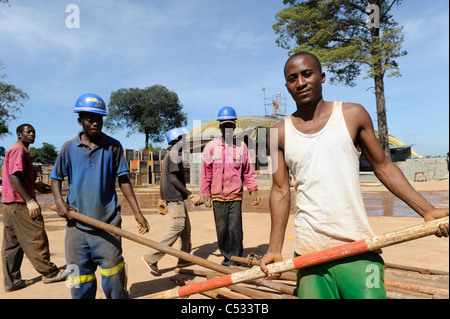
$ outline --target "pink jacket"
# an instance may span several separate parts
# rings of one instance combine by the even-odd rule
[[[240,146],[232,145],[225,147],[220,137],[210,142],[206,145],[202,155],[202,163],[200,181],[200,192],[201,196],[227,200],[233,199],[242,198],[243,187],[244,182],[249,192],[257,191],[257,176],[252,164],[249,159],[248,149],[246,145],[243,141]]]

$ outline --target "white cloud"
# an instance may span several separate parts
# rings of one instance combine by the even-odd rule
[[[47,2],[39,1],[25,5],[15,4],[6,10],[0,11],[0,29],[3,35],[31,56],[36,56],[44,54],[66,53],[73,57],[95,54],[102,56],[118,55],[131,59],[142,57],[150,52],[149,48],[155,47],[156,38],[168,30],[181,30],[195,23],[194,11],[202,0],[186,1],[175,0],[162,2],[156,5],[152,2],[114,1],[110,0],[98,1],[92,1],[78,0],[76,3],[80,9],[80,29],[67,29],[65,22],[67,17],[70,13],[65,12],[66,7],[62,5],[57,6],[51,5]]]
[[[143,87],[161,83],[177,93],[190,117],[208,120],[216,115],[218,106],[229,104],[237,107],[242,115],[264,113],[262,87],[266,88],[269,95],[284,90],[282,68],[288,53],[274,44],[276,36],[272,28],[275,13],[284,7],[282,1],[268,0],[159,0],[23,0],[11,2],[11,6],[0,6],[0,59],[4,64],[10,81],[31,95],[19,121],[38,121],[41,139],[46,137],[59,147],[62,143],[43,112],[51,111],[64,124],[61,129],[75,132],[78,128],[71,112],[74,101],[79,94],[93,91],[106,99],[111,92],[121,87]],[[437,105],[430,114],[448,114],[448,19],[448,2],[439,0],[428,2],[409,0],[403,2],[394,13],[394,18],[404,27],[406,56],[398,59],[403,77],[386,79],[386,88],[390,126],[393,131],[405,126],[416,128],[421,126],[424,105]],[[367,79],[355,88],[326,85],[326,99],[352,100],[366,106],[376,120],[375,99],[368,87],[374,85]],[[67,17],[66,5],[75,3],[80,9],[80,29],[69,29],[64,25]],[[448,136],[448,121],[434,127],[436,131]],[[429,130],[415,131],[418,140],[428,140]],[[423,74],[429,74],[430,70],[440,70],[432,80],[423,81]],[[288,107],[295,111],[295,104],[288,98]],[[130,138],[126,144],[142,144],[142,138],[139,143]],[[403,121],[404,110],[408,110],[408,122]],[[394,113],[401,119],[396,125]],[[71,122],[76,128],[64,127]]]
[[[402,23],[404,27],[405,41],[409,47],[415,46],[415,47],[423,45],[423,43],[433,43],[432,48],[424,48],[430,53],[436,56],[446,56],[448,59],[449,49],[449,24],[448,5],[446,10],[437,6],[430,7],[424,6],[423,11],[414,15],[409,17]]]
[[[59,34],[55,34],[54,19],[50,11],[43,7],[35,8],[26,7],[18,5],[12,7],[7,10],[2,10],[0,13],[0,27],[3,36],[11,38],[15,43],[23,48],[28,52],[45,50],[49,47],[53,47],[55,45],[61,44]],[[55,36],[49,36],[49,34],[54,34]]]
[[[220,32],[216,39],[212,41],[212,46],[220,50],[232,50],[236,49],[242,51],[246,51],[255,52],[259,50],[264,43],[266,43],[266,37],[262,36],[258,36],[251,32],[239,30],[234,30],[228,29]]]

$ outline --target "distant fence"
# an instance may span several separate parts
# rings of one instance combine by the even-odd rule
[[[164,158],[167,152],[166,150],[157,151],[153,152],[149,151],[138,151],[130,149],[124,149],[125,156],[130,172],[130,179],[134,185],[144,185],[159,184],[160,182]],[[189,163],[184,163],[186,184],[190,182]]]
[[[151,152],[149,151],[139,151],[128,149],[124,150],[126,160],[129,170],[129,177],[133,185],[140,185],[159,184],[160,180],[162,164],[166,151]],[[37,180],[50,185],[50,174],[54,165],[34,164],[34,168],[37,175]],[[63,186],[68,186],[67,179],[63,182]],[[189,170],[187,176],[189,178]]]
[[[167,151],[149,152],[151,151],[138,151],[130,149],[125,149],[124,151],[126,160],[129,168],[130,174],[130,179],[134,185],[139,185],[156,184],[160,182],[161,170],[162,165],[162,161]]]

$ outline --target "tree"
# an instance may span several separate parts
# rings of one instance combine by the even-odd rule
[[[29,98],[27,94],[13,85],[7,83],[3,81],[0,81],[0,137],[5,134],[10,133],[7,124],[8,121],[13,120],[17,118],[17,113],[20,113],[20,107],[23,107],[23,101]],[[4,74],[0,73],[0,80],[7,76]],[[0,63],[0,71],[3,69],[1,61]]]
[[[389,72],[388,77],[401,76],[398,70],[398,64],[395,59],[408,54],[400,48],[404,39],[402,29],[389,13],[394,3],[400,4],[401,0],[301,0],[283,0],[290,6],[277,13],[276,17],[277,21],[273,27],[275,31],[279,36],[276,41],[279,46],[292,52],[307,51],[315,54],[332,75],[330,84],[343,83],[348,86],[355,86],[354,80],[361,74],[363,65],[367,70],[367,77],[374,78],[379,141],[386,154],[389,156],[389,146],[386,111],[384,77]],[[292,48],[293,41],[296,46]]]
[[[58,156],[58,152],[57,152],[55,147],[51,144],[47,143],[44,142],[42,147],[40,148],[30,147],[29,150],[30,157],[31,157],[34,163],[49,164],[54,164]]]
[[[176,93],[161,85],[155,85],[144,89],[136,88],[120,89],[111,93],[108,109],[108,116],[105,122],[105,126],[108,130],[113,131],[117,129],[128,128],[127,137],[136,131],[145,134],[145,149],[149,149],[149,141],[159,142],[163,141],[165,133],[172,128],[185,126],[187,122],[186,114],[182,112],[182,106]]]
[[[4,156],[6,155],[6,151],[4,147],[2,146],[0,146],[0,164],[4,163],[3,162]]]

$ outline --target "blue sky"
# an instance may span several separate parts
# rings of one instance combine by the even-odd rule
[[[9,123],[10,131],[23,122],[30,122],[38,132],[34,147],[41,147],[44,141],[59,148],[80,130],[73,107],[78,96],[88,92],[101,95],[108,104],[110,93],[120,88],[143,87],[160,84],[177,93],[189,118],[188,129],[192,129],[193,120],[209,121],[216,118],[219,107],[226,105],[234,106],[240,116],[265,115],[262,87],[268,97],[280,92],[286,96],[288,114],[295,111],[295,106],[285,89],[282,69],[288,52],[275,44],[276,36],[272,28],[276,13],[284,8],[283,0],[180,0],[150,1],[126,0],[122,1],[102,0],[95,1],[79,0],[10,0],[10,6],[0,4],[0,60],[4,65],[7,78],[3,80],[20,88],[30,96],[18,119]],[[410,54],[398,59],[402,78],[385,78],[385,84],[389,133],[407,144],[412,144],[415,151],[422,155],[445,155],[449,150],[449,1],[435,0],[428,1],[404,0],[402,4],[393,8],[393,16],[404,28],[405,41],[403,47]],[[364,105],[376,123],[376,107],[372,79],[363,80],[363,75],[354,88],[325,84],[324,99],[359,103]],[[136,133],[126,138],[126,129],[109,134],[121,141],[124,148],[139,149],[144,146],[145,136]],[[69,15],[65,8],[72,3],[78,5],[80,12],[80,28],[66,28],[66,19]],[[16,140],[15,134],[0,139],[0,145],[9,148]]]

